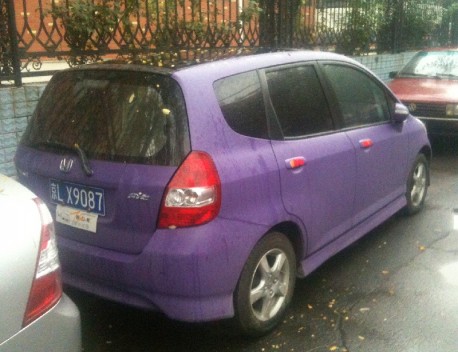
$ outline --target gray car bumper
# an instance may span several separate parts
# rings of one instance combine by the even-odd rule
[[[81,352],[81,331],[79,310],[70,298],[64,294],[56,306],[55,306],[44,315],[23,329],[0,345],[0,352],[22,352],[26,351],[33,352],[43,351],[52,352]]]

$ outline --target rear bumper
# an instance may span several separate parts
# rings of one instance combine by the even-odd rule
[[[51,352],[80,352],[82,347],[81,342],[81,334],[80,317],[78,309],[68,296],[64,294],[56,306],[12,337],[0,345],[0,350],[3,352],[44,351]]]
[[[257,241],[267,230],[264,226],[243,224],[238,222],[217,219],[208,224],[194,228],[156,231],[142,253],[137,255],[123,254],[86,245],[62,237],[58,239],[59,253],[63,270],[63,278],[65,284],[110,300],[146,309],[159,310],[171,318],[184,321],[209,321],[230,317],[234,314],[232,297],[241,271],[251,250]]]

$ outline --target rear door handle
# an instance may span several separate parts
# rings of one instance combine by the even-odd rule
[[[285,160],[286,167],[289,169],[296,169],[301,167],[305,165],[306,163],[306,161],[304,157],[295,157]]]
[[[359,141],[359,144],[361,148],[366,149],[370,148],[372,147],[374,143],[373,142],[370,138],[366,138],[368,139],[363,139]]]

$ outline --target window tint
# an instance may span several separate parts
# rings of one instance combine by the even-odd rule
[[[250,72],[244,73],[232,76],[216,81],[214,85],[215,92],[225,119],[231,128],[242,135],[261,138],[268,138],[267,122],[261,88],[258,76],[254,70]]]
[[[325,65],[325,71],[338,100],[339,107],[342,113],[345,127],[349,127],[372,124],[390,120],[389,109],[384,90],[374,81],[370,77],[358,70],[347,66],[335,65]]]
[[[318,79],[317,75],[313,66],[304,66],[291,67],[267,72],[266,74],[271,100],[283,132],[285,137],[296,137],[331,130],[333,127],[327,102]]]
[[[28,129],[23,136],[22,143],[32,147],[46,149],[59,149],[59,145],[70,148],[77,144],[85,151],[89,158],[114,161],[166,165],[178,165],[190,149],[189,136],[183,95],[177,83],[167,76],[137,72],[105,71],[70,71],[56,75],[49,84],[38,105]]]

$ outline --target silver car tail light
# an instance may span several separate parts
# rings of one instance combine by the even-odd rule
[[[41,217],[41,234],[35,274],[30,293],[26,311],[24,316],[23,325],[24,327],[42,315],[56,304],[62,296],[61,272],[56,242],[54,226],[52,218],[47,207],[39,198],[34,199]]]

